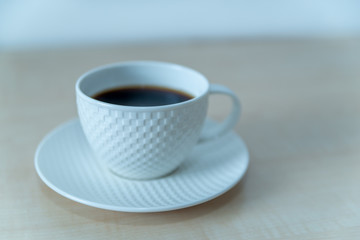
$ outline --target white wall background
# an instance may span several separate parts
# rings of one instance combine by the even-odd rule
[[[0,0],[0,49],[16,49],[79,46],[99,44],[128,43],[136,42],[184,40],[216,38],[267,37],[328,37],[360,35],[360,0],[235,0],[119,0]]]

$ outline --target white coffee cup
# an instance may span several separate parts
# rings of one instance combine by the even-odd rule
[[[163,176],[175,170],[186,158],[190,154],[192,149],[200,140],[206,141],[219,136],[231,130],[238,120],[240,112],[240,104],[236,95],[230,90],[224,86],[210,83],[203,75],[196,71],[186,67],[170,63],[147,61],[135,61],[107,65],[96,68],[86,73],[79,78],[76,84],[76,95],[78,112],[82,127],[89,143],[101,164],[117,175],[133,179],[149,179]],[[91,98],[96,94],[108,89],[137,85],[158,86],[183,91],[195,97],[191,99],[180,103],[167,105],[146,107],[127,106],[108,103]],[[210,94],[223,94],[231,97],[233,105],[232,111],[223,123],[215,130],[201,133],[208,109],[208,98]]]

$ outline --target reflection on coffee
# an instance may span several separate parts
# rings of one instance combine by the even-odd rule
[[[153,86],[125,86],[127,87],[114,88],[103,91],[92,96],[95,99],[108,103],[120,105],[131,106],[159,106],[179,103],[195,98],[189,94],[182,91],[167,88],[163,87]]]

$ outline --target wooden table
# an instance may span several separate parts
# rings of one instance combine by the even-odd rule
[[[137,46],[113,46],[105,48],[17,52],[0,52],[0,191],[0,239],[213,239],[360,239],[360,42],[357,38],[327,40],[303,40],[215,42]],[[139,214],[107,211],[86,206],[64,198],[47,187],[37,176],[33,164],[35,150],[42,137],[53,128],[67,120],[76,117],[74,85],[80,74],[96,66],[112,62],[138,59],[168,61],[190,66],[204,73],[210,81],[227,85],[240,96],[243,106],[242,118],[235,130],[246,141],[250,152],[250,167],[244,179],[230,191],[214,200],[191,208],[163,213]],[[227,99],[215,96],[211,100],[210,117],[220,120],[229,111]]]

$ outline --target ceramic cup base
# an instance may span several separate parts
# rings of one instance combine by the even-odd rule
[[[44,183],[59,194],[74,201],[93,207],[115,211],[132,212],[158,212],[167,211],[189,207],[208,201],[226,192],[240,181],[248,168],[249,158],[247,147],[238,135],[232,132],[208,142],[196,145],[188,159],[170,174],[157,179],[137,181],[116,176],[99,165],[86,139],[78,119],[75,119],[60,126],[49,133],[42,141],[36,150],[35,163],[36,171]],[[210,129],[217,127],[217,123],[207,120],[204,128]]]

